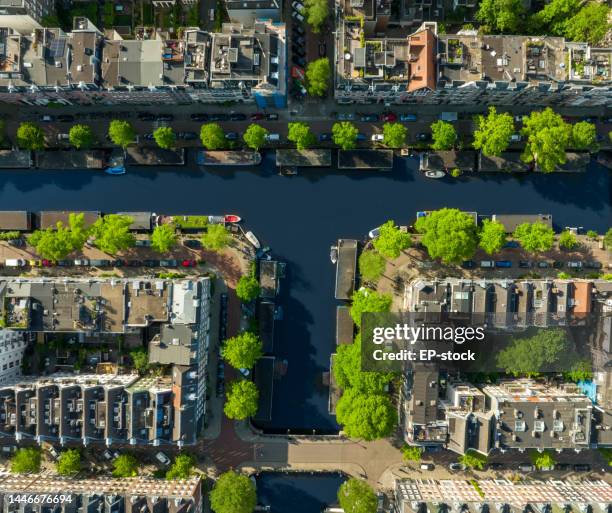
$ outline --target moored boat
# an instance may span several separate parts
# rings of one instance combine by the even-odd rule
[[[337,263],[338,255],[338,250],[337,246],[331,246],[330,253],[330,259],[333,264],[335,264]]]
[[[438,170],[429,170],[424,173],[426,177],[430,178],[435,179],[443,178],[446,174],[444,171]]]
[[[227,214],[223,217],[225,218],[225,223],[237,223],[241,222],[241,217],[237,215],[231,214]]]
[[[122,166],[117,166],[109,167],[105,168],[104,172],[107,174],[112,175],[121,175],[126,173],[125,167],[121,165]]]
[[[260,248],[260,246],[261,246],[259,241],[252,231],[245,232],[245,236],[250,243],[256,248]]]

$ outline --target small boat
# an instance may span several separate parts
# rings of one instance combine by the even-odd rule
[[[123,166],[112,166],[114,167],[109,167],[104,170],[105,173],[111,175],[122,175],[126,173],[125,167]]]
[[[298,174],[297,167],[293,166],[287,166],[285,167],[281,167],[280,172],[279,174],[285,176],[294,176]]]
[[[425,172],[425,176],[429,178],[436,179],[442,178],[447,174],[443,171],[439,170],[431,170]]]
[[[256,236],[254,235],[252,231],[249,231],[244,234],[247,239],[255,248],[259,249],[260,247],[260,243]]]
[[[338,248],[335,246],[331,246],[330,253],[330,259],[333,265],[337,263],[338,255]]]
[[[224,216],[225,222],[226,223],[237,223],[241,222],[241,217],[237,215],[231,214],[227,214]]]

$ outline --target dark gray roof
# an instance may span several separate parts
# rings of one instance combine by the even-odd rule
[[[352,344],[354,337],[354,324],[350,314],[350,309],[346,306],[342,305],[336,308],[336,345],[345,344]]]
[[[369,169],[385,171],[392,169],[393,165],[393,150],[379,150],[355,149],[353,150],[338,150],[338,167],[341,169]]]
[[[267,421],[271,419],[273,399],[273,383],[274,373],[275,357],[271,356],[264,356],[258,360],[254,370],[254,380],[259,392],[259,397],[258,410],[253,419],[260,421]]]
[[[486,156],[481,153],[478,154],[478,172],[526,172],[529,170],[529,166],[521,160],[521,152],[504,152],[497,156]]]
[[[421,169],[425,171],[430,170],[450,171],[454,169],[458,169],[463,172],[473,172],[476,168],[476,152],[468,150],[464,151],[452,150],[447,151],[431,151],[424,154],[421,165]]]
[[[356,266],[357,248],[358,244],[356,240],[340,239],[338,242],[338,258],[336,266],[335,299],[348,300],[352,295],[354,290]]]
[[[185,165],[185,149],[164,149],[156,147],[140,146],[131,146],[126,149],[127,156],[126,163],[130,165],[141,166],[159,166],[161,165],[168,166]]]
[[[31,152],[26,150],[0,150],[0,168],[14,169],[31,167],[32,163],[32,159]]]
[[[275,304],[271,301],[260,301],[257,306],[257,314],[259,334],[263,344],[263,352],[267,354],[274,352],[274,318]]]
[[[29,231],[31,228],[31,214],[26,211],[0,211],[0,230],[12,230]]]
[[[506,229],[507,234],[514,232],[517,226],[524,223],[533,223],[538,222],[543,223],[552,229],[552,214],[492,214],[492,220],[502,223]]]
[[[130,230],[150,230],[152,227],[152,222],[153,212],[118,212],[117,215],[125,215],[131,217],[133,221],[130,226]]]

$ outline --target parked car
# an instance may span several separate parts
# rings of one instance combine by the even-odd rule
[[[561,471],[565,471],[570,469],[571,467],[572,466],[568,463],[556,463],[555,466],[556,470]]]
[[[298,12],[303,13],[305,9],[304,5],[297,1],[293,1],[291,5],[293,10]]]
[[[260,120],[264,119],[265,115],[261,112],[257,112],[250,115],[250,120],[253,121]]]
[[[247,118],[246,114],[242,113],[231,113],[229,117],[230,117],[230,121],[243,121],[247,119]]]
[[[480,261],[480,267],[483,268],[491,268],[495,267],[495,262],[491,260],[482,260],[484,261]]]
[[[397,119],[397,115],[391,112],[385,112],[387,113],[383,113],[381,117],[382,121],[387,122],[395,122]]]
[[[292,63],[297,66],[302,67],[304,67],[306,63],[305,59],[296,55],[293,55],[292,58]]]
[[[172,121],[174,118],[173,114],[163,113],[162,114],[158,114],[155,116],[155,120],[158,121]]]
[[[356,141],[358,142],[362,142],[366,140],[367,139],[365,135],[366,134],[358,133],[356,137]]]
[[[550,267],[549,263],[546,261],[539,261],[537,264],[538,268],[546,268]]]
[[[96,267],[106,267],[110,266],[111,262],[110,260],[102,259],[93,259],[91,260],[90,261],[90,265]]]
[[[431,134],[425,132],[421,132],[416,135],[416,137],[417,141],[424,142],[429,141],[431,138]]]
[[[568,268],[581,269],[583,266],[582,262],[580,261],[568,261],[567,264]]]
[[[435,467],[434,464],[428,463],[421,463],[420,465],[420,469],[423,470],[430,471],[434,470]]]
[[[56,118],[52,115],[41,115],[39,118],[40,121],[46,123],[54,122]]]
[[[25,259],[6,259],[5,262],[5,266],[8,267],[24,267],[28,264],[27,263]]]
[[[74,265],[77,266],[89,266],[90,263],[88,259],[75,259],[74,261]]]
[[[160,265],[160,260],[152,259],[146,259],[148,260],[143,260],[141,264],[142,265],[146,267],[159,267]]]
[[[162,267],[177,267],[179,262],[175,259],[163,259],[159,261],[159,266]]]
[[[153,242],[149,239],[136,239],[135,242],[135,246],[138,247],[151,247],[152,243]]]
[[[53,261],[48,259],[42,259],[41,262],[41,266],[44,267],[52,267],[55,265]]]
[[[494,470],[500,470],[504,468],[504,464],[499,462],[492,462],[487,465],[489,469]]]
[[[372,239],[373,239],[377,238],[380,234],[380,228],[381,228],[380,226],[370,230],[368,233],[369,238]]]
[[[59,133],[58,132],[57,137],[58,142],[66,142],[70,140],[70,137],[68,133]]]
[[[384,140],[384,135],[379,133],[377,134],[373,134],[371,137],[371,141],[374,142],[383,142]]]
[[[26,245],[25,240],[22,238],[18,238],[14,239],[11,239],[7,240],[7,243],[12,246],[15,247],[22,247]]]
[[[187,132],[178,132],[177,137],[177,139],[184,140],[194,140],[198,139],[198,134],[195,132],[189,131],[185,131]]]
[[[535,471],[536,469],[536,467],[534,465],[526,463],[523,463],[518,466],[519,471],[526,473]]]
[[[184,239],[183,241],[183,245],[190,248],[195,249],[199,249],[203,246],[202,245],[200,241],[196,239]]]
[[[111,461],[113,458],[112,453],[107,449],[103,452],[103,456],[107,461]]]
[[[552,265],[554,269],[560,269],[564,267],[565,263],[562,261],[554,261]]]
[[[63,114],[57,116],[58,121],[63,122],[73,122],[75,121],[75,117],[72,115],[67,114]]]
[[[57,450],[52,446],[47,450],[56,461],[59,457],[59,454]]]
[[[519,142],[523,139],[522,138],[521,134],[517,133],[513,133],[510,138],[510,142]]]
[[[355,114],[351,112],[343,112],[339,113],[336,113],[335,116],[338,121],[351,121],[355,120]]]
[[[120,259],[116,259],[111,262],[111,265],[114,267],[123,267],[125,264],[126,266],[126,261]]]
[[[573,466],[573,470],[577,472],[587,472],[591,470],[591,466],[588,464],[574,464]]]
[[[520,247],[520,243],[518,241],[512,240],[510,240],[506,242],[503,247],[506,248],[511,248],[513,249],[518,248]]]
[[[465,269],[471,269],[475,267],[475,262],[472,260],[466,260],[462,262],[461,267]]]
[[[142,121],[154,121],[155,119],[155,115],[151,113],[143,112],[138,114],[138,119]]]
[[[204,113],[194,113],[190,115],[192,121],[207,121],[208,119],[208,114]]]
[[[584,267],[586,268],[593,269],[600,269],[602,268],[602,264],[600,262],[594,261],[588,261],[584,263]]]
[[[452,471],[462,471],[466,470],[466,466],[465,465],[461,463],[455,462],[456,463],[452,463],[449,465],[449,469]]]
[[[225,138],[232,141],[236,140],[240,137],[239,136],[237,132],[229,132],[225,134]]]
[[[296,45],[292,45],[291,49],[293,54],[298,56],[301,57],[305,57],[306,53],[304,49]]]
[[[146,133],[142,136],[144,140],[153,140],[154,138],[154,134],[152,133]]]
[[[127,266],[132,267],[138,267],[143,266],[143,261],[136,259],[131,259],[126,261]]]
[[[156,453],[155,458],[161,463],[166,466],[169,466],[171,463],[171,459],[162,452],[160,451]]]
[[[212,121],[218,122],[219,121],[227,121],[229,118],[228,114],[216,113],[214,114],[210,114],[209,116],[209,120]]]
[[[267,133],[265,137],[266,141],[271,142],[280,142],[281,139],[280,134],[276,133]]]
[[[39,259],[30,259],[27,261],[27,265],[28,265],[31,267],[41,267],[42,265],[42,261]]]
[[[417,120],[417,115],[415,114],[401,114],[400,117],[400,121],[405,122],[416,122]]]
[[[319,134],[319,140],[320,142],[331,141],[332,139],[332,134],[330,133],[323,133]]]
[[[73,265],[73,261],[69,260],[58,260],[56,263],[57,266],[65,267],[69,267]]]
[[[502,261],[496,261],[495,263],[495,267],[500,268],[508,268],[512,267],[512,262],[508,260],[504,260]]]
[[[304,28],[298,25],[293,25],[292,29],[294,33],[295,33],[299,36],[303,36],[305,35],[305,31]]]
[[[304,21],[304,16],[298,12],[297,11],[293,11],[292,13],[292,17],[296,19],[297,21],[302,22]]]
[[[267,114],[266,115],[266,119],[269,120],[278,120],[279,117],[277,113],[269,113]]]
[[[379,116],[377,114],[369,113],[362,113],[364,114],[360,114],[360,121],[363,122],[375,122],[379,120]]]
[[[519,268],[530,268],[532,267],[532,263],[530,261],[524,260],[520,260],[519,263]]]
[[[197,264],[196,260],[190,259],[186,259],[181,261],[181,266],[184,267],[195,267]]]

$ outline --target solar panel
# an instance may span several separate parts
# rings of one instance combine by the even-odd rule
[[[48,48],[49,48],[50,58],[55,59],[59,57],[63,57],[64,53],[65,46],[65,42],[64,38],[59,38],[52,35]]]

